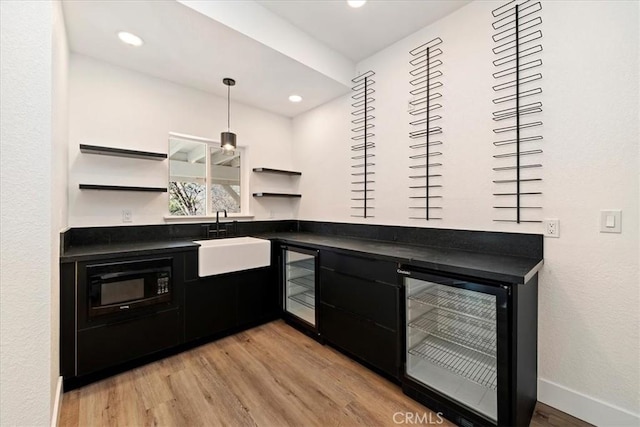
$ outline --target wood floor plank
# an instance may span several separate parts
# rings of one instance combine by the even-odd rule
[[[592,425],[572,416],[542,403],[538,402],[535,409],[530,426],[533,427],[547,427],[551,426],[558,427],[583,427],[592,426]]]
[[[196,368],[199,373],[197,379],[199,390],[211,405],[216,414],[221,425],[230,425],[257,426],[256,422],[252,418],[248,407],[243,404],[234,393],[229,393],[229,384],[221,378],[210,363],[205,357],[199,357],[195,362],[197,364]]]
[[[174,399],[162,403],[148,410],[144,426],[160,427],[181,426],[187,426],[187,420],[183,417],[183,413],[176,399]]]
[[[277,408],[284,419],[288,420],[288,425],[303,425],[308,426],[317,425],[317,417],[313,417],[314,407],[306,397],[305,391],[299,384],[289,380],[292,371],[278,371],[273,368],[275,360],[264,359],[262,354],[250,352],[235,336],[228,340],[228,348],[234,353],[233,361],[244,373],[262,394],[262,404],[271,404],[273,409]],[[267,395],[269,400],[264,400]],[[303,381],[302,376],[298,380]]]
[[[96,383],[86,387],[79,392],[78,418],[78,425],[83,426],[87,426],[108,425],[109,421],[108,405],[109,399],[109,391],[114,387],[114,383],[112,379],[103,380],[104,384]],[[64,397],[63,399],[63,409],[64,407]]]
[[[293,425],[297,420],[278,410],[274,411],[260,408],[279,407],[286,405],[287,398],[283,399],[278,391],[266,389],[268,384],[267,380],[263,378],[255,379],[253,375],[253,368],[247,365],[243,359],[236,351],[229,338],[221,341],[218,347],[209,352],[206,356],[216,375],[220,376],[229,386],[228,392],[233,393],[243,406],[249,408],[252,419],[259,425],[269,426],[274,425]]]
[[[164,375],[159,368],[159,363],[153,363],[132,371],[131,373],[135,380],[135,388],[138,395],[139,395],[146,410],[148,410],[163,403],[171,401],[174,397],[167,381],[168,375]]]
[[[200,391],[195,372],[189,369],[184,369],[168,377],[169,384],[175,397],[176,406],[180,414],[180,417],[184,425],[221,425],[214,407],[211,403]]]
[[[63,395],[59,423],[62,426],[75,426],[80,425],[79,420],[79,416],[80,390],[74,390]]]
[[[403,394],[401,388],[328,346],[323,346],[279,320],[190,350],[64,394],[60,422],[62,427],[143,426],[231,426],[263,427],[310,426],[395,426],[406,414],[438,420],[437,415]],[[561,426],[584,427],[588,424],[539,403],[531,425],[537,427]],[[445,420],[442,426],[454,425]]]
[[[270,365],[273,370],[285,373],[287,377],[291,377],[295,383],[303,384],[307,389],[308,393],[312,394],[316,399],[326,404],[326,410],[334,410],[349,403],[356,397],[351,390],[337,386],[335,382],[327,378],[325,371],[331,367],[329,358],[323,356],[328,356],[327,348],[320,345],[316,348],[311,349],[316,359],[322,360],[324,363],[301,363],[294,345],[282,346],[273,346],[272,335],[257,333],[252,335],[251,339],[244,342],[263,355],[270,361]]]

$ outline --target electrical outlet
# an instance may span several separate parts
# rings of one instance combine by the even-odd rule
[[[131,223],[132,221],[132,213],[131,209],[123,209],[122,212],[122,222],[125,223]]]
[[[559,238],[560,231],[559,224],[559,220],[557,219],[545,219],[544,223],[545,229],[544,235],[547,237],[555,238]]]

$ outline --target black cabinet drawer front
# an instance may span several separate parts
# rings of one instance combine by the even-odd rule
[[[321,336],[331,343],[387,373],[395,378],[399,378],[399,364],[398,337],[397,333],[378,326],[370,321],[337,309],[321,304],[319,313],[320,317],[319,321]]]
[[[387,283],[395,285],[398,281],[396,271],[397,267],[396,263],[389,261],[385,261],[342,254],[329,251],[322,251],[320,258],[320,262],[321,266],[346,274],[368,279]]]
[[[398,298],[399,288],[388,284],[371,281],[349,276],[326,269],[322,269],[320,273],[320,300],[328,304],[369,319],[380,325],[398,331]]]
[[[178,345],[180,341],[180,333],[179,310],[175,309],[170,311],[160,313],[131,321],[95,328],[78,331],[77,351],[78,375],[83,375],[116,365],[165,349]]]

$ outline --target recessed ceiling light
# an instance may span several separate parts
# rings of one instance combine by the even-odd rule
[[[353,8],[358,8],[362,6],[366,3],[366,0],[347,0],[347,3]]]
[[[137,47],[141,46],[144,43],[142,39],[138,36],[128,32],[123,31],[118,33],[118,36],[121,41],[126,44]]]
[[[298,103],[302,101],[302,97],[298,95],[290,95],[289,98],[290,101],[294,103]]]

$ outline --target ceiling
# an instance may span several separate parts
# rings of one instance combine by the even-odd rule
[[[468,4],[472,0],[370,0],[361,8],[351,8],[346,1],[308,0],[255,0],[260,4],[294,25],[302,29],[316,39],[355,62],[362,60]]]
[[[348,91],[344,85],[216,21],[174,1],[62,1],[71,51],[93,57],[120,66],[227,98],[227,87],[222,82],[223,77],[233,77],[237,82],[231,90],[232,100],[291,117],[330,100]],[[145,41],[143,46],[136,48],[121,43],[116,34],[123,30],[136,34]],[[304,101],[298,104],[291,103],[287,97],[294,93],[304,96]]]
[[[70,51],[89,56],[132,70],[225,97],[228,89],[222,82],[223,77],[232,77],[238,82],[231,90],[231,100],[290,117],[316,107],[349,91],[348,80],[355,72],[357,62],[470,2],[466,0],[370,1],[359,9],[349,8],[345,1],[304,1],[242,0],[212,1],[96,0],[88,1],[62,0]],[[135,48],[122,44],[117,37],[118,31],[128,31],[141,37],[145,42],[143,46]],[[296,104],[288,101],[288,96],[295,93],[303,96],[303,102]]]

